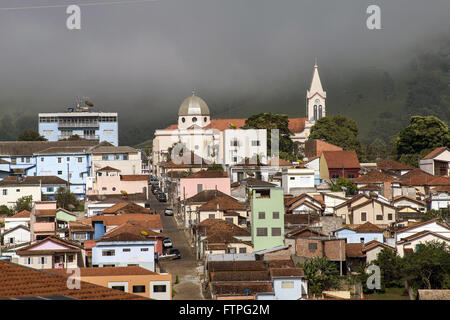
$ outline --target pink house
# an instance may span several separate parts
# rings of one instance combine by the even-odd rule
[[[120,194],[124,191],[129,194],[145,193],[147,195],[149,179],[149,175],[120,175],[120,170],[110,167],[104,167],[104,168],[97,170],[95,179],[88,178],[87,183],[87,195],[103,195]]]
[[[183,200],[191,197],[204,190],[212,190],[216,189],[228,195],[231,193],[230,186],[230,179],[227,173],[223,171],[218,171],[213,170],[209,171],[200,171],[192,174],[184,178],[180,178],[180,199]]]

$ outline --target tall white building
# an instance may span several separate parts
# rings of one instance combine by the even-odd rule
[[[117,112],[94,112],[90,111],[87,105],[83,107],[69,108],[67,112],[47,113],[39,113],[39,134],[44,137],[49,141],[55,141],[67,139],[73,136],[78,135],[81,139],[100,141],[98,142],[106,141],[118,147],[118,116]]]

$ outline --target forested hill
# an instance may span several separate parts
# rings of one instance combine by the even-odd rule
[[[328,97],[327,115],[343,114],[357,121],[360,132],[360,139],[364,142],[371,142],[377,138],[385,140],[397,133],[407,124],[411,115],[434,115],[449,124],[450,116],[450,39],[446,42],[441,42],[428,52],[421,52],[408,62],[406,67],[400,72],[395,73],[383,68],[362,70],[357,74],[342,74],[341,81],[327,81],[327,74],[322,71],[322,81]],[[259,95],[242,98],[237,97],[232,101],[215,101],[210,106],[213,118],[246,117],[263,112],[285,113],[293,117],[301,117],[305,115],[305,96],[306,88],[287,88],[285,92],[265,92],[264,98],[251,98]],[[176,111],[170,116],[158,117],[149,106],[142,107],[146,102],[134,103],[135,110],[146,110],[141,113],[137,112],[119,113],[120,145],[137,145],[152,138],[155,129],[162,128],[176,121]],[[34,106],[21,106],[27,110],[36,110],[23,112],[13,108],[5,102],[0,102],[0,140],[15,140],[24,129],[37,129],[37,113],[46,111]],[[167,106],[157,106],[163,109]],[[137,120],[135,114],[140,114]]]

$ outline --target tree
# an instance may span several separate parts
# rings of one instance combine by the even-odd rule
[[[290,137],[293,134],[288,127],[289,123],[288,115],[269,113],[261,113],[259,114],[253,115],[246,120],[245,125],[242,129],[267,129],[267,147],[268,155],[272,155],[271,142],[271,129],[279,129],[279,157],[283,159],[291,161],[297,157],[293,154],[294,150],[294,144]]]
[[[32,197],[31,195],[29,196],[24,196],[18,199],[15,204],[14,209],[15,212],[19,212],[24,210],[31,211],[32,207]]]
[[[414,252],[409,254],[404,257],[404,262],[402,268],[403,274],[409,285],[415,290],[423,288],[428,289],[450,289],[450,247],[444,242],[431,241],[426,243],[418,244]]]
[[[58,207],[63,208],[68,210],[72,210],[77,207],[78,203],[78,201],[73,193],[72,194],[68,188],[59,187],[55,196],[55,199],[57,202]]]
[[[364,160],[364,153],[358,137],[359,130],[355,121],[342,115],[338,115],[330,117],[324,117],[318,120],[311,129],[309,139],[319,139],[343,148],[347,150],[355,150],[360,160]]]
[[[1,205],[0,208],[0,217],[1,215],[5,215],[9,216],[14,214],[14,211],[10,209],[10,208],[5,205]]]
[[[217,164],[215,163],[211,165],[210,165],[207,170],[210,171],[224,171],[223,166],[221,164]]]
[[[432,116],[414,116],[410,118],[410,123],[407,127],[400,131],[396,144],[397,154],[398,159],[403,163],[418,166],[418,159],[424,156],[435,148],[445,146],[450,147],[450,134],[448,125],[436,117]]]
[[[332,180],[332,187],[331,185],[332,191],[337,191],[337,192],[341,191],[345,191],[346,196],[356,195],[357,189],[356,184],[345,178],[338,178],[335,183]]]
[[[327,258],[323,257],[316,257],[306,261],[300,266],[304,269],[305,277],[308,282],[309,289],[312,295],[316,296],[320,296],[322,292],[326,290],[335,288],[339,288],[339,272],[335,263],[331,262]]]
[[[436,210],[429,210],[420,216],[422,221],[427,221],[432,219],[437,218],[442,221],[448,223],[450,219],[449,209],[447,208],[442,208],[444,209]]]
[[[19,141],[47,141],[47,139],[39,134],[39,133],[33,130],[25,130],[19,135],[18,140]]]
[[[403,285],[402,280],[403,276],[402,271],[402,258],[399,256],[392,250],[384,248],[377,254],[377,259],[371,263],[380,267],[381,275],[381,282],[383,287],[400,287]]]

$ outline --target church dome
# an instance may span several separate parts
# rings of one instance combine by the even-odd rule
[[[210,115],[210,111],[208,106],[204,100],[193,93],[192,96],[188,97],[187,98],[183,100],[182,104],[181,104],[178,112],[178,116],[190,116],[195,115],[208,116]]]

